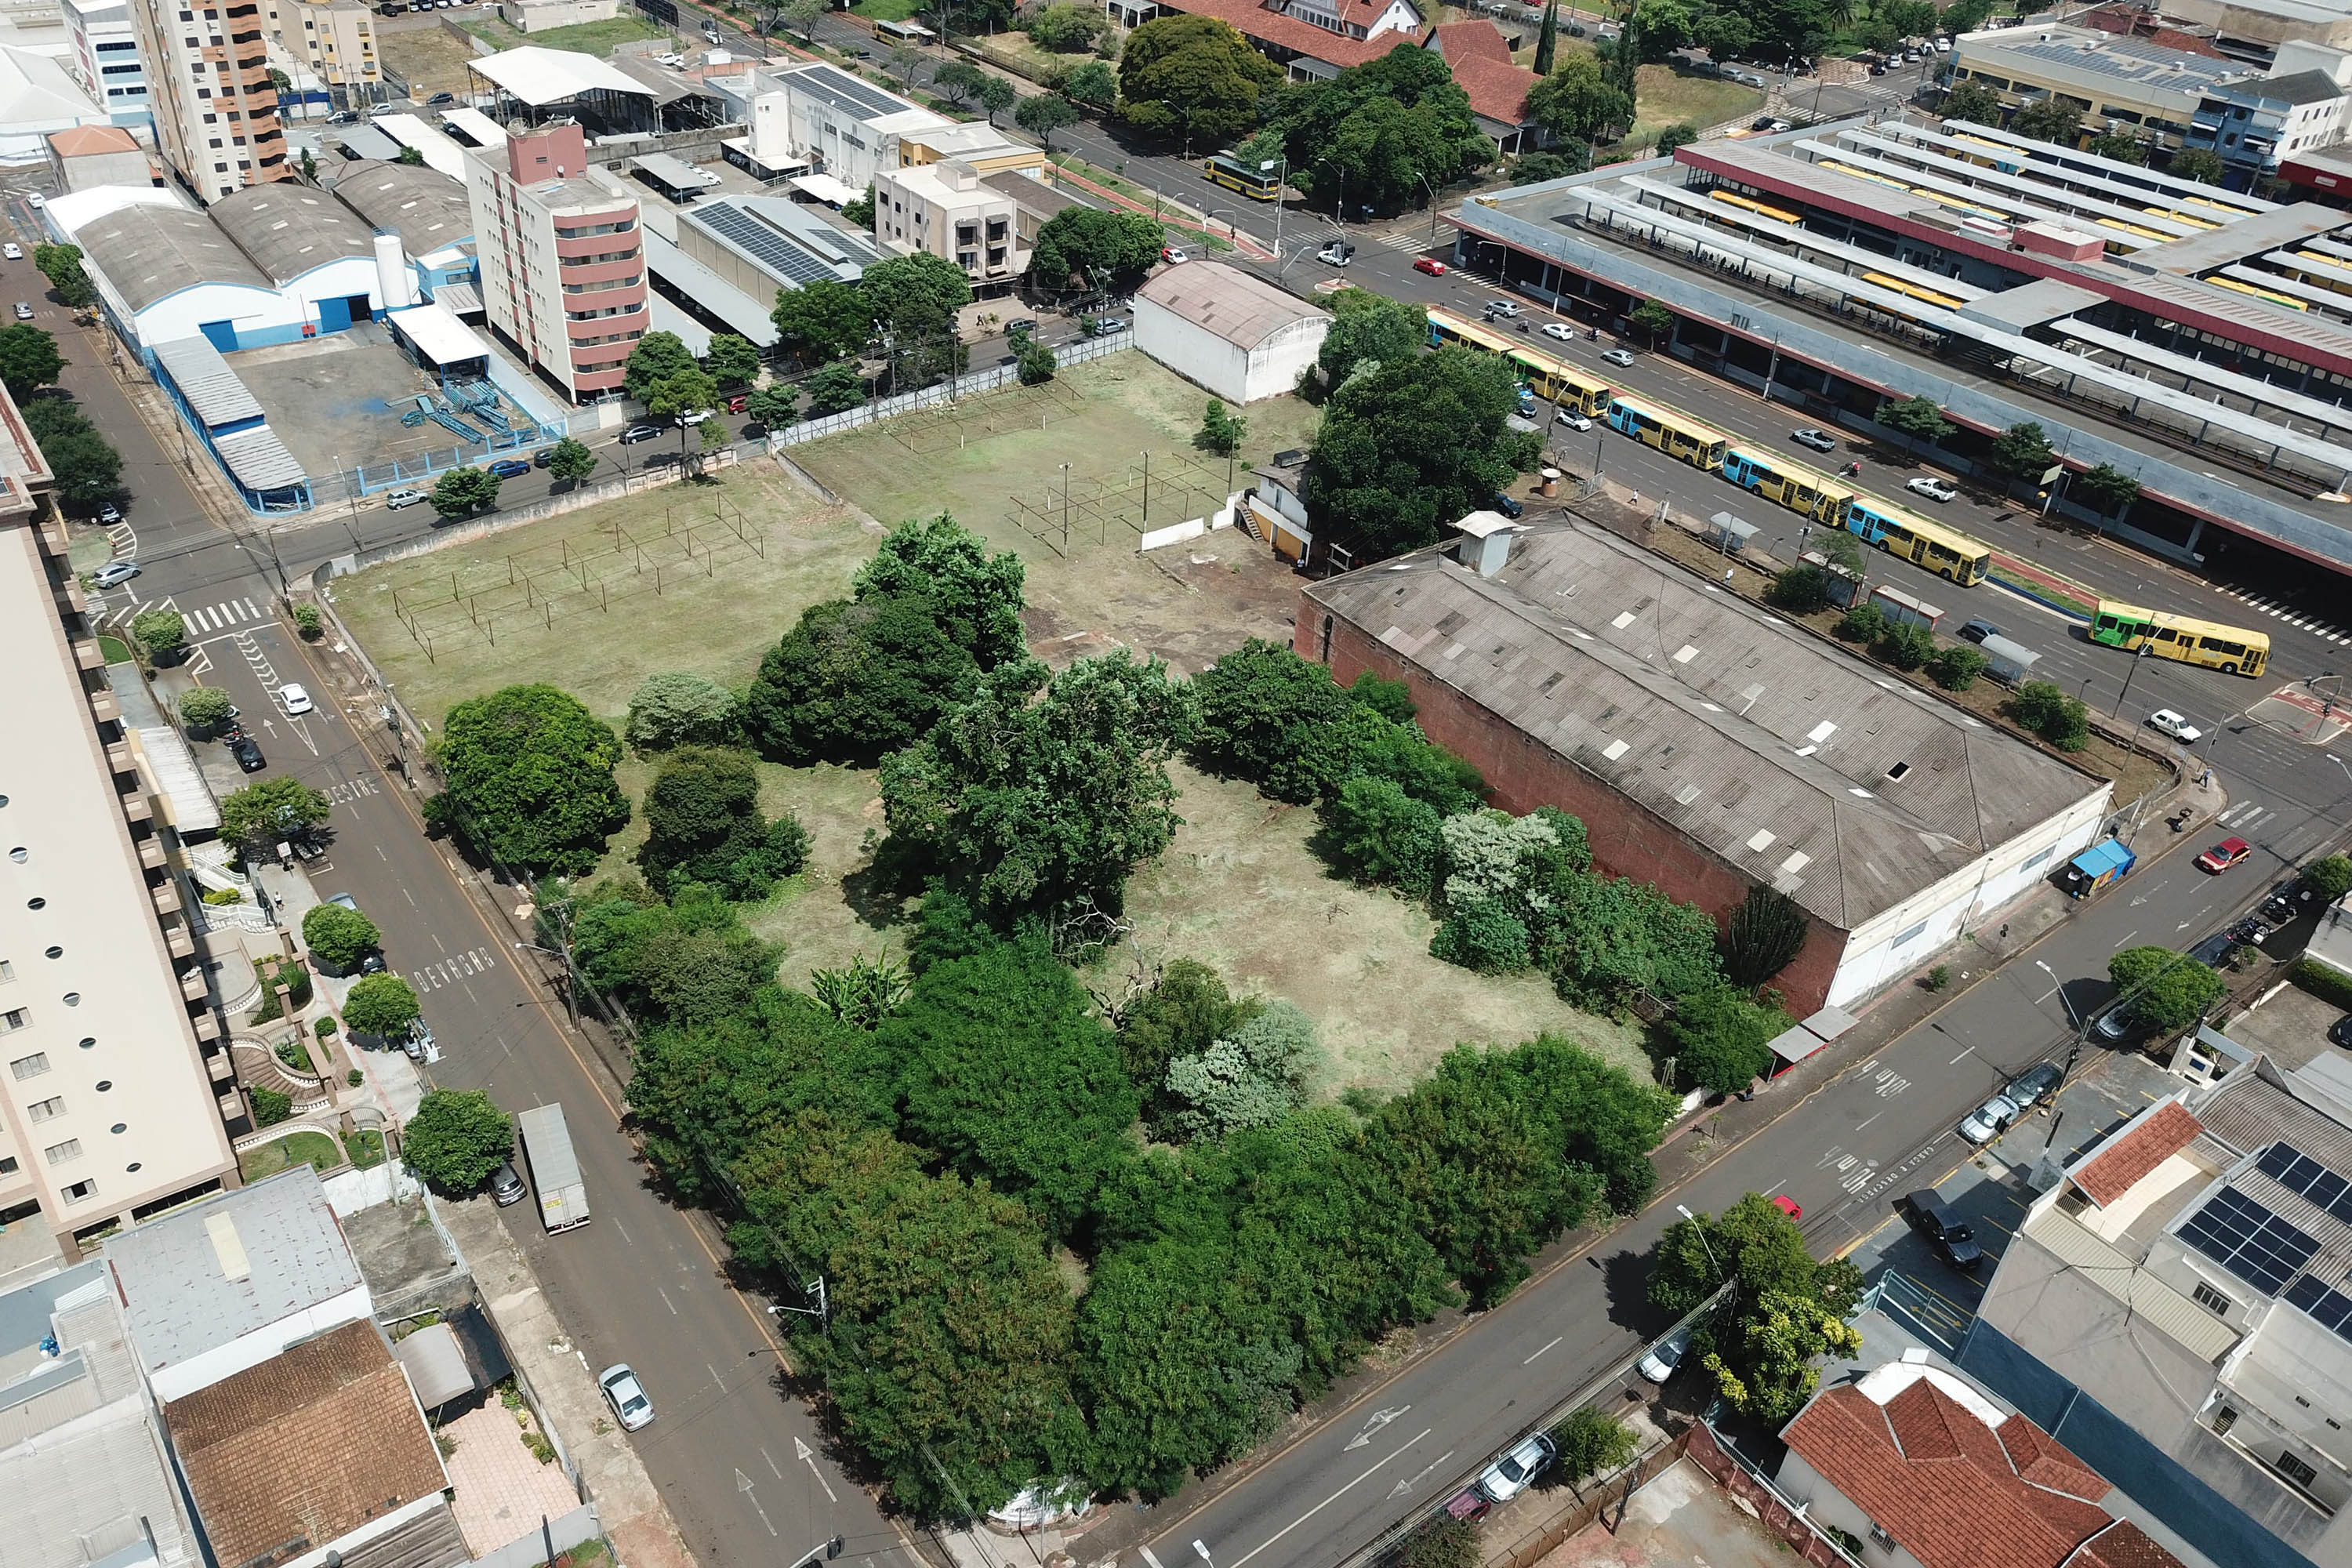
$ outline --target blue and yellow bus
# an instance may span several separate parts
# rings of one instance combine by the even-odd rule
[[[1851,488],[1803,464],[1744,446],[1727,447],[1721,468],[1726,479],[1814,521],[1843,528],[1855,493]]]
[[[1646,402],[1618,392],[1612,395],[1604,417],[1612,427],[1669,456],[1705,470],[1720,471],[1730,442],[1725,435],[1666,405]]]
[[[1866,494],[1857,493],[1848,510],[1846,522],[1849,531],[1889,553],[1909,561],[1964,586],[1982,582],[1990,566],[1990,547],[1961,531],[1933,522],[1900,506]]]

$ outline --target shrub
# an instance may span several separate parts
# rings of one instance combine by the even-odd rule
[[[1530,937],[1527,925],[1498,899],[1486,898],[1466,900],[1453,909],[1433,937],[1429,950],[1433,957],[1484,973],[1503,973],[1526,967],[1529,961]]]
[[[355,1068],[349,1070],[345,1076],[347,1086],[355,1089],[361,1086],[364,1081],[364,1073],[360,1069]]]
[[[328,902],[316,905],[305,912],[301,923],[302,940],[315,958],[332,971],[344,972],[353,968],[380,943],[380,932],[374,923],[362,912],[337,903]]]
[[[323,1040],[331,1037],[340,1031],[337,1019],[331,1016],[321,1017],[316,1020],[313,1026],[313,1031],[317,1037]]]
[[[435,1090],[424,1095],[404,1133],[404,1152],[408,1164],[437,1190],[455,1196],[475,1192],[513,1148],[511,1121],[482,1091]]]
[[[2009,714],[2024,728],[2036,732],[2060,750],[2078,751],[2088,742],[2088,711],[2079,700],[2067,695],[2061,688],[2048,681],[2030,681],[2023,684],[2008,704]]]
[[[1891,624],[1872,647],[1875,657],[1897,668],[1907,671],[1920,668],[1937,650],[1934,637],[1927,627],[1915,623]]]
[[[2313,959],[2305,958],[2297,962],[2289,973],[2289,979],[2301,989],[2347,1012],[2352,1012],[2352,975]]]
[[[162,660],[181,651],[186,641],[186,622],[177,610],[158,608],[141,612],[131,622],[133,638],[154,658]]]
[[[199,687],[183,695],[178,703],[179,714],[183,723],[191,731],[208,731],[228,722],[236,711],[236,705],[224,689],[209,687]]]
[[[1725,968],[1727,978],[1735,984],[1749,990],[1769,981],[1799,954],[1809,932],[1803,909],[1792,899],[1768,885],[1752,885],[1741,906],[1730,915],[1725,940]]]
[[[1846,612],[1834,627],[1834,635],[1842,640],[1856,643],[1874,643],[1884,637],[1889,629],[1888,619],[1874,603],[1864,602],[1853,606]]]
[[[299,634],[307,640],[316,640],[322,636],[324,627],[323,616],[317,606],[308,604],[294,605],[291,615]]]
[[[1447,1518],[1420,1529],[1408,1537],[1399,1556],[1399,1568],[1479,1568],[1482,1553],[1477,1528],[1465,1520]]]
[[[1930,992],[1939,993],[1948,988],[1951,979],[1951,973],[1948,965],[1938,964],[1930,970],[1925,977],[1925,984]]]
[[[1615,1469],[1632,1460],[1640,1445],[1637,1435],[1614,1417],[1598,1409],[1587,1407],[1575,1411],[1550,1432],[1557,1449],[1559,1478],[1571,1482]]]
[[[1223,1137],[1236,1131],[1270,1124],[1305,1103],[1307,1078],[1318,1054],[1313,1020],[1294,1005],[1277,1000],[1202,1053],[1171,1059],[1164,1084],[1176,1107],[1168,1120],[1178,1135],[1187,1141]]]
[[[1927,671],[1940,688],[1955,692],[1968,691],[1990,664],[1990,658],[1978,648],[1962,644],[1943,648],[1927,661]]]
[[[1362,881],[1392,886],[1413,899],[1425,898],[1433,889],[1441,851],[1441,818],[1433,807],[1407,795],[1392,779],[1359,776],[1349,779],[1321,811],[1330,851],[1342,868]]]
[[[1801,563],[1780,572],[1765,592],[1765,598],[1769,604],[1794,615],[1811,614],[1826,608],[1832,604],[1829,575],[1820,567],[1808,563]]]
[[[284,1066],[299,1073],[311,1075],[315,1070],[308,1050],[298,1039],[279,1042],[274,1048],[274,1055]]]
[[[725,743],[735,736],[739,706],[732,692],[708,678],[689,672],[669,671],[648,676],[631,697],[624,734],[631,746],[640,752],[660,751],[692,744],[713,745]]]
[[[1741,1092],[1770,1068],[1772,1057],[1769,1042],[1789,1026],[1788,1017],[1778,1010],[1750,1002],[1744,994],[1727,986],[1716,986],[1687,996],[1679,1004],[1667,1027],[1681,1074],[1694,1084],[1715,1093]]]
[[[266,1128],[288,1121],[293,1112],[290,1095],[262,1087],[251,1087],[247,1091],[256,1128]]]
[[[2323,900],[2332,903],[2352,889],[2352,858],[2340,853],[2316,860],[2303,868],[2300,876],[2302,882]]]

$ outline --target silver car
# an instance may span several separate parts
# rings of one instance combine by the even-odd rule
[[[1972,1144],[1981,1145],[1990,1142],[2011,1125],[2021,1113],[2019,1106],[2007,1093],[1994,1095],[1960,1123],[1958,1129],[1960,1135]]]
[[[1477,1490],[1494,1503],[1505,1503],[1523,1492],[1554,1460],[1558,1450],[1549,1435],[1538,1433],[1522,1440],[1482,1473],[1476,1483]]]
[[[650,1424],[655,1415],[654,1407],[634,1372],[626,1363],[615,1363],[599,1374],[598,1383],[614,1409],[624,1430],[636,1431]]]
[[[1695,1331],[1686,1326],[1664,1337],[1641,1358],[1638,1366],[1641,1376],[1662,1385],[1669,1380],[1687,1354]]]

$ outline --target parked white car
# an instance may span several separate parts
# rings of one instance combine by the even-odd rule
[[[1578,432],[1589,431],[1592,426],[1591,418],[1574,409],[1568,407],[1559,407],[1556,413],[1556,419],[1558,423]]]
[[[1539,1474],[1553,1463],[1558,1449],[1548,1434],[1538,1433],[1521,1441],[1481,1474],[1476,1483],[1477,1489],[1491,1501],[1497,1504],[1507,1502],[1526,1489]]]
[[[1693,1336],[1690,1327],[1676,1331],[1663,1339],[1641,1358],[1638,1366],[1641,1376],[1662,1385],[1669,1380],[1687,1353]]]
[[[649,1398],[633,1370],[625,1363],[616,1363],[599,1373],[598,1384],[614,1410],[616,1417],[625,1430],[635,1431],[643,1428],[654,1419],[655,1413]]]
[[[278,695],[285,712],[289,718],[308,713],[313,710],[315,704],[303,686],[298,683],[284,683],[278,689]]]
[[[2194,744],[2201,736],[2202,731],[2177,711],[2168,709],[2159,709],[2150,713],[2145,721],[2147,724],[2185,744]]]

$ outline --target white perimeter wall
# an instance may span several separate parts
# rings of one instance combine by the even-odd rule
[[[1219,335],[1197,326],[1155,300],[1139,296],[1134,300],[1136,345],[1158,362],[1230,403],[1238,404],[1249,401],[1250,363],[1248,354]]]

